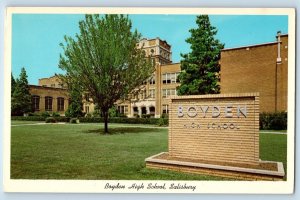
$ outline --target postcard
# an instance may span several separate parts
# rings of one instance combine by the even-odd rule
[[[4,188],[6,192],[111,193],[217,193],[290,194],[294,192],[295,100],[295,10],[290,8],[132,8],[44,7],[8,7],[6,11],[5,30],[5,91],[4,146]]]

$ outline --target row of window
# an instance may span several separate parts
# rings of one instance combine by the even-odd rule
[[[32,97],[32,107],[34,111],[39,111],[40,109],[40,96],[35,95],[33,96]],[[49,96],[46,96],[45,99],[45,111],[52,111],[53,109],[53,97]],[[57,100],[57,111],[64,111],[64,100],[66,100],[62,97],[58,97]]]
[[[119,106],[118,107],[118,111],[119,113],[127,116],[128,114],[128,106],[127,105],[121,106],[123,105]]]
[[[179,83],[178,75],[181,73],[178,72],[176,73],[168,73],[162,74],[162,80],[163,84]]]
[[[162,96],[163,98],[167,98],[167,97],[176,95],[176,89],[162,89]]]
[[[139,96],[139,99],[154,99],[155,97],[155,89],[149,89],[148,97],[147,94],[146,90],[142,90],[139,94],[137,94],[132,97],[133,99],[137,99]],[[171,89],[162,89],[162,98],[168,98],[166,97],[177,95],[176,90],[175,88]]]
[[[162,74],[162,83],[165,84],[178,83],[180,82],[178,76],[180,73],[181,72],[178,72],[174,73],[168,73]],[[152,85],[156,84],[155,83],[155,76],[153,75],[149,80],[149,84]],[[146,84],[146,83],[147,82],[143,83]]]

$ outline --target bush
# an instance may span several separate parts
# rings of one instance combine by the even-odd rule
[[[84,116],[89,118],[93,116],[89,113],[88,113]]]
[[[109,123],[120,123],[137,124],[152,124],[157,125],[159,120],[159,118],[127,118],[119,117],[115,117],[113,118],[109,118]],[[80,122],[83,123],[103,123],[104,121],[105,120],[101,117],[93,117],[89,118],[79,118]],[[168,125],[168,119],[164,119],[163,125]]]
[[[167,126],[168,124],[168,119],[166,118],[159,118],[157,122],[157,125],[160,126]]]
[[[121,113],[120,112],[119,117],[123,118],[127,118],[127,115],[123,114],[125,113]]]
[[[142,118],[150,118],[151,116],[151,114],[142,114]]]
[[[50,113],[48,112],[42,112],[41,115],[43,117],[50,117]]]
[[[261,131],[262,130],[286,130],[287,128],[287,113],[285,112],[277,112],[273,113],[260,113],[260,119],[259,123]]]
[[[114,118],[109,118],[109,123],[119,123],[138,124],[150,124],[157,125],[161,124],[162,126],[167,125],[168,125],[168,118],[163,118],[163,121],[159,123],[160,118],[135,118],[117,117],[112,117]],[[30,116],[26,117],[22,116],[13,116],[12,115],[11,120],[33,121],[45,121],[46,119],[46,117],[38,116]],[[80,119],[78,120],[82,123],[103,123],[104,121],[105,120],[101,117],[80,117],[74,119]],[[50,117],[53,118],[57,121],[55,122],[70,122],[71,120],[71,118],[63,116],[59,116],[61,117]]]
[[[55,118],[53,117],[47,117],[45,121],[47,123],[56,123],[57,122]]]
[[[70,121],[70,123],[74,123],[75,124],[79,123],[80,120],[77,118],[71,118]]]
[[[53,112],[52,115],[52,117],[60,117],[60,114],[56,112]]]
[[[164,118],[168,118],[170,116],[166,113],[163,113],[161,117]]]
[[[40,116],[26,116],[28,117],[20,116],[11,116],[11,120],[26,121],[45,121],[46,117]]]

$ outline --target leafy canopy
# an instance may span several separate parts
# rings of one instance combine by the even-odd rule
[[[191,36],[185,40],[190,44],[191,52],[186,54],[180,54],[183,58],[181,61],[181,72],[179,78],[181,85],[177,89],[179,95],[191,95],[204,94],[219,93],[220,88],[218,84],[219,80],[219,75],[220,67],[219,63],[221,50],[225,46],[217,39],[214,38],[217,33],[217,29],[210,24],[209,17],[206,15],[199,15],[196,19],[197,28],[189,30]]]
[[[118,99],[124,98],[132,91],[140,86],[143,82],[149,78],[154,70],[154,67],[150,60],[145,58],[145,54],[141,49],[137,49],[136,46],[142,36],[136,30],[132,32],[132,25],[128,16],[120,15],[109,15],[101,16],[97,15],[86,15],[84,20],[79,22],[80,34],[76,34],[75,39],[65,36],[65,44],[61,44],[65,54],[60,56],[59,66],[62,70],[66,71],[65,80],[69,85],[75,85],[80,91],[84,92],[88,91],[95,104],[100,108],[105,119],[108,114],[108,109],[111,108]]]

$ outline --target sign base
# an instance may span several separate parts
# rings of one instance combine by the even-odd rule
[[[173,171],[190,173],[208,175],[224,177],[226,178],[240,180],[261,180],[278,181],[283,180],[285,174],[283,166],[283,163],[279,162],[267,161],[260,161],[260,164],[275,165],[275,168],[271,170],[237,166],[229,165],[220,165],[202,162],[192,161],[186,161],[182,159],[178,158],[170,158],[167,152],[162,152],[162,153],[155,155],[145,159],[147,168],[169,170]]]

